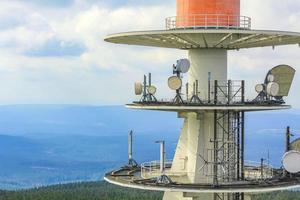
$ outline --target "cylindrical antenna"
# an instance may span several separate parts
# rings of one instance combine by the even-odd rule
[[[210,104],[211,100],[210,96],[211,94],[211,72],[208,72],[208,101]]]
[[[193,86],[193,95],[197,94],[196,93],[196,86],[194,81]]]
[[[132,129],[129,133],[128,138],[128,155],[129,163],[132,159],[132,150],[133,136],[133,132]]]
[[[160,172],[163,173],[165,168],[165,141],[157,141],[156,143],[160,144]]]
[[[290,131],[290,127],[288,126],[286,130],[286,152],[289,152],[290,150],[290,138],[291,134]]]
[[[189,99],[189,83],[186,83],[186,96],[188,102]]]
[[[146,75],[144,75],[143,88],[143,95],[142,102],[146,102],[147,100],[147,79]]]
[[[262,157],[261,162],[261,179],[264,179],[264,160]]]
[[[144,75],[144,79],[143,88],[144,86],[143,94],[146,95],[147,83],[147,79],[146,75]]]
[[[152,77],[150,76],[152,76],[150,72],[148,75],[148,88],[152,86],[151,85],[152,79],[151,81]],[[152,96],[150,93],[148,97],[149,99],[148,100],[152,101]]]
[[[198,96],[199,92],[198,88],[199,84],[198,85],[198,80],[196,80],[196,96]]]
[[[177,74],[176,69],[176,65],[174,63],[173,65],[173,74]]]
[[[149,78],[148,76],[149,80],[149,85],[148,86],[150,87],[152,83],[152,79],[151,81],[152,77],[152,75],[153,74],[149,73]]]
[[[227,93],[228,91],[227,97],[228,95],[227,103],[230,104],[232,99],[231,95],[232,89],[232,81],[230,80],[228,80],[228,89]]]

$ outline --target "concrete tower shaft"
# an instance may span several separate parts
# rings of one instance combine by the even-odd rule
[[[206,162],[213,162],[214,158],[209,156],[209,150],[214,148],[213,144],[215,123],[214,112],[202,112],[200,113],[188,112],[181,115],[184,119],[184,124],[173,161],[172,169],[174,172],[185,171],[187,175],[185,180],[180,180],[189,183],[209,183],[213,184],[213,176],[208,176],[214,174],[213,169],[206,165]],[[177,0],[177,27],[194,26],[203,26],[209,24],[212,26],[219,26],[220,20],[215,20],[215,16],[224,18],[222,26],[237,25],[240,23],[236,20],[240,13],[240,0]],[[193,86],[198,83],[199,89],[199,97],[202,99],[208,99],[210,98],[208,81],[214,80],[227,81],[227,50],[219,49],[194,49],[189,51],[189,59],[191,62],[191,67],[188,74],[189,96],[194,95]],[[184,198],[184,194],[176,193],[170,193],[166,192],[164,196],[164,200],[183,199],[191,199],[212,200],[216,197],[211,194],[204,194],[201,196]],[[208,167],[204,174],[201,170]]]
[[[222,49],[194,49],[189,51],[189,59],[191,62],[191,67],[188,74],[188,79],[190,96],[192,92],[192,85],[198,81],[199,91],[199,97],[202,99],[209,99],[208,90],[208,80],[214,81],[215,80],[223,81],[227,81],[227,51]]]
[[[187,112],[179,114],[180,117],[184,118],[184,123],[173,161],[172,169],[174,173],[179,172],[185,172],[187,176],[183,179],[179,180],[188,183],[208,183],[213,184],[213,168],[204,162],[213,162],[214,158],[210,154],[209,150],[213,150],[214,130],[215,119],[213,110],[210,112]],[[227,81],[227,51],[220,49],[194,49],[189,51],[189,59],[191,62],[191,67],[188,74],[189,95],[191,98],[193,91],[193,85],[198,82],[199,90],[199,98],[207,100],[209,95],[208,84],[210,75],[211,80]],[[195,197],[183,198],[183,194],[166,192],[163,200],[184,199],[214,200],[214,195],[209,194]],[[223,123],[225,128],[228,121]]]

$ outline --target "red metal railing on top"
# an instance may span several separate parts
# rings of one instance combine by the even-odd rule
[[[181,29],[189,29],[206,28],[204,29],[210,28],[243,29],[251,29],[251,18],[246,16],[235,16],[231,15],[215,14],[196,14],[198,15],[194,15],[180,16],[170,17],[166,19],[166,29],[168,30]]]

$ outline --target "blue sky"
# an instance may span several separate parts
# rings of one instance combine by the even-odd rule
[[[132,89],[133,82],[141,79],[143,74],[152,71],[154,81],[158,88],[158,96],[163,98],[162,94],[171,95],[166,85],[166,79],[170,73],[170,67],[176,60],[187,56],[185,51],[106,44],[103,39],[107,34],[133,30],[164,29],[164,18],[175,15],[175,0],[160,1],[138,0],[34,0],[1,0],[0,6],[0,104],[94,104],[98,105],[115,104],[125,104],[135,99]],[[247,89],[250,99],[255,93],[253,87],[259,81],[263,80],[265,73],[273,66],[284,63],[289,64],[299,70],[300,62],[300,49],[296,46],[289,47],[269,48],[235,51],[229,53],[229,74],[232,79],[245,79],[247,83]],[[272,29],[300,31],[299,23],[300,17],[300,3],[296,0],[242,0],[242,14],[252,17],[254,29]],[[296,88],[300,83],[300,78],[297,77],[288,102],[299,108],[300,104],[296,99],[300,98]]]

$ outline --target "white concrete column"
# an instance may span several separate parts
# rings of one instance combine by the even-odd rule
[[[213,112],[207,112],[195,113],[192,112],[188,113],[180,114],[180,116],[185,118],[183,129],[178,143],[173,163],[172,170],[176,172],[180,171],[187,174],[178,181],[193,183],[203,183],[208,182],[212,183],[212,178],[207,178],[200,169],[206,167],[208,173],[212,173],[208,166],[202,167],[206,164],[204,159],[213,159],[208,153],[208,149],[212,149],[214,144],[210,141],[213,139],[214,127],[214,117]],[[227,81],[227,51],[220,49],[195,49],[193,50],[189,50],[189,59],[191,63],[191,67],[188,74],[189,90],[190,98],[193,91],[193,84],[198,80],[199,93],[200,100],[208,100],[208,77],[210,72],[212,81],[216,80],[221,81]],[[164,200],[171,200],[175,199],[182,200],[194,199],[207,200],[213,200],[213,194],[204,194],[197,197],[184,197],[183,193],[165,193]]]
[[[227,51],[220,49],[193,49],[189,51],[189,59],[191,63],[191,67],[188,74],[189,90],[191,95],[193,83],[197,80],[199,81],[199,89],[200,95],[199,95],[202,100],[208,100],[208,74],[211,73],[211,80],[214,81],[214,80],[225,81],[227,80]]]

